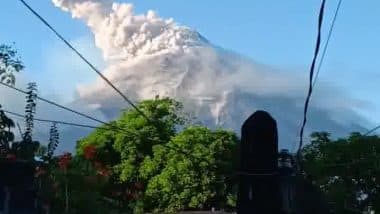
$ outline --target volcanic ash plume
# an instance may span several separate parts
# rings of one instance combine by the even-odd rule
[[[107,67],[103,72],[111,81],[126,94],[136,100],[148,99],[153,98],[157,95],[174,97],[184,103],[187,110],[195,114],[201,121],[211,126],[222,126],[239,130],[241,124],[246,117],[259,108],[265,109],[271,112],[278,121],[280,132],[280,141],[283,147],[296,140],[306,85],[306,76],[299,75],[289,72],[279,72],[257,64],[241,56],[214,46],[197,32],[184,26],[179,25],[172,19],[163,19],[152,11],[139,15],[134,14],[133,4],[117,3],[107,0],[52,0],[55,5],[63,10],[71,13],[72,17],[83,20],[92,31],[95,39],[96,46],[102,51]],[[337,132],[343,132],[360,127],[347,122],[343,124],[331,115],[340,114],[339,120],[347,115],[356,123],[359,119],[351,110],[344,107],[348,102],[355,102],[340,95],[334,95],[326,92],[323,100],[314,96],[314,104],[318,102],[318,108],[312,109],[312,129],[332,129]],[[122,99],[100,79],[92,84],[78,86],[79,99],[93,106],[98,106],[99,110],[112,117],[122,108],[126,107]],[[321,87],[328,91],[332,88],[325,85]],[[332,110],[339,107],[339,112]]]

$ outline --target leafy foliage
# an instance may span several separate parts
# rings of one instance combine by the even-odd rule
[[[25,140],[29,140],[32,138],[32,134],[34,125],[34,115],[36,112],[36,107],[37,91],[37,87],[36,83],[30,82],[32,83],[28,83],[28,85],[27,89],[28,89],[26,98],[25,117],[25,125],[26,129],[24,134],[24,138]]]
[[[100,175],[94,164],[78,156],[72,157],[70,153],[65,153],[65,154],[51,158],[49,163],[42,168],[37,170],[43,173],[36,174],[36,178],[39,184],[39,192],[38,196],[40,201],[47,206],[52,213],[68,213],[72,214],[81,213],[95,213],[93,214],[110,213],[111,206],[109,206],[103,199],[103,190],[108,182],[108,176]]]
[[[119,119],[106,126],[101,127],[85,138],[79,141],[77,147],[77,156],[92,157],[93,149],[89,145],[95,146],[97,159],[113,169],[110,182],[111,190],[116,186],[119,192],[113,199],[123,201],[129,211],[139,213],[148,211],[167,212],[174,212],[181,209],[199,209],[213,206],[218,207],[226,207],[228,202],[234,203],[232,181],[225,177],[226,174],[232,174],[233,156],[237,142],[237,138],[232,132],[221,130],[213,131],[201,126],[191,127],[184,127],[188,119],[182,113],[182,104],[170,98],[156,99],[143,101],[138,106],[150,120],[141,115],[135,110],[124,111]]]
[[[10,46],[6,45],[0,45],[0,82],[4,82],[8,84],[14,85],[16,80],[13,72],[20,72],[24,67],[22,63],[17,55],[17,51]],[[14,139],[14,134],[10,131],[14,126],[13,121],[5,115],[5,114],[1,109],[1,104],[0,106],[0,155],[3,156],[9,153],[10,146]]]
[[[176,127],[183,124],[185,118],[179,118],[177,113],[182,107],[179,103],[167,98],[161,100],[150,100],[142,102],[138,107],[155,123],[152,123],[142,116],[133,110],[124,112],[121,118],[116,123],[117,126],[122,128],[127,132],[120,134],[116,134],[116,137],[114,145],[115,150],[121,155],[121,163],[115,168],[119,169],[121,181],[136,182],[138,178],[138,172],[142,162],[146,156],[151,156],[153,153],[152,149],[154,145],[166,143],[176,134]]]
[[[33,160],[36,152],[40,146],[40,143],[37,141],[33,141],[32,136],[34,125],[34,115],[36,111],[37,87],[36,83],[29,83],[28,86],[28,93],[26,97],[25,118],[25,126],[26,128],[21,141],[19,142],[14,142],[12,145],[12,150],[16,155],[19,158],[27,160]]]
[[[56,123],[53,123],[50,129],[49,138],[49,142],[47,148],[47,157],[49,161],[52,157],[53,157],[55,149],[56,149],[59,143],[59,134]]]
[[[139,104],[139,108],[150,118],[157,124],[153,124],[134,110],[124,111],[118,120],[97,130],[84,139],[78,142],[78,147],[77,154],[83,155],[83,149],[89,144],[95,145],[98,151],[101,151],[104,161],[110,164],[118,163],[119,174],[122,181],[133,181],[136,177],[139,166],[142,162],[145,156],[152,155],[152,146],[158,144],[168,142],[171,137],[175,135],[177,126],[183,125],[184,118],[178,117],[176,113],[182,108],[179,103],[171,99],[166,98],[159,100],[160,99],[144,101]],[[110,157],[112,153],[113,157]]]
[[[14,72],[18,72],[22,70],[24,67],[23,63],[22,63],[17,55],[17,51],[13,48],[11,46],[5,45],[0,45],[0,82],[4,82],[8,84],[14,85],[15,83],[15,79]]]
[[[191,156],[183,154],[162,145],[158,145],[154,147],[153,159],[147,156],[140,171],[142,177],[147,180],[147,188],[145,193],[146,199],[145,201],[149,207],[157,212],[174,213],[180,210],[195,209],[201,209],[214,207],[219,208],[226,208],[229,197],[233,195],[232,188],[233,187],[231,177],[225,177],[233,174],[233,161],[237,139],[234,133],[222,130],[212,131],[205,127],[196,126],[187,128],[180,133],[167,144],[178,149],[192,155]]]
[[[14,126],[13,121],[6,116],[3,111],[0,111],[0,148],[2,157],[7,154],[10,155],[14,155],[18,158],[30,160],[34,159],[34,154],[39,147],[39,142],[32,140],[32,133],[34,125],[34,117],[36,106],[36,100],[37,96],[36,92],[37,88],[36,83],[28,83],[28,94],[26,98],[25,118],[26,128],[23,138],[21,142],[14,142],[14,135],[11,130]],[[14,85],[15,81],[14,72],[20,72],[24,67],[22,63],[19,59],[17,55],[17,51],[10,46],[4,45],[0,45],[0,82],[5,82]]]
[[[359,133],[352,133],[348,138],[335,140],[330,139],[330,134],[323,132],[312,134],[312,141],[310,145],[306,146],[303,150],[304,162],[305,170],[327,195],[329,200],[334,203],[335,213],[345,213],[349,209],[355,209],[361,211],[365,210],[368,205],[375,206],[375,210],[379,213],[380,209],[380,138],[377,136],[364,136]]]
[[[9,152],[10,148],[10,144],[14,139],[14,135],[12,131],[11,133],[11,127],[12,129],[15,125],[13,121],[5,115],[4,111],[1,110],[1,105],[0,107],[0,156],[4,156]]]

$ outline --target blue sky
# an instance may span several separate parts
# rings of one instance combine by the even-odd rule
[[[247,56],[258,62],[270,65],[280,69],[289,70],[296,70],[305,75],[305,82],[309,64],[311,60],[316,33],[316,17],[320,1],[312,0],[276,1],[272,0],[260,1],[242,0],[233,2],[224,0],[214,1],[194,0],[190,1],[178,0],[141,0],[128,2],[135,4],[136,13],[143,13],[150,9],[157,11],[161,17],[173,17],[175,21],[193,28],[197,30],[214,44]],[[380,121],[380,101],[376,92],[380,89],[380,85],[376,84],[380,78],[379,68],[380,62],[377,58],[380,45],[379,33],[380,29],[378,10],[380,2],[375,0],[362,1],[344,1],[339,15],[323,68],[320,75],[321,80],[327,80],[354,97],[373,102],[372,108],[363,110],[363,114],[370,115],[373,122]],[[53,69],[55,60],[60,57],[53,57],[62,52],[63,55],[71,54],[60,41],[16,0],[0,2],[0,43],[15,43],[26,66],[25,74],[27,81],[38,81],[42,93],[51,96],[58,94],[65,96],[73,92],[77,83],[89,81],[95,77],[92,71],[84,72],[66,71],[62,68]],[[65,36],[79,46],[93,48],[91,35],[85,25],[80,21],[71,19],[70,15],[53,6],[49,0],[41,1],[28,0],[28,2],[58,29]],[[327,1],[326,18],[324,35],[327,35],[327,29],[338,0]],[[87,53],[88,57],[101,67],[100,53],[95,50]],[[61,91],[57,87],[62,81],[62,77],[66,80]],[[86,70],[85,66],[79,66],[78,71]],[[73,55],[70,59],[76,60]]]

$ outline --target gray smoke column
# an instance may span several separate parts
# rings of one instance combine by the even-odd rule
[[[83,20],[91,30],[94,36],[96,45],[102,52],[107,66],[103,73],[119,88],[134,100],[150,99],[157,95],[173,97],[183,102],[188,110],[196,116],[204,123],[212,127],[221,126],[238,130],[246,117],[259,108],[269,111],[278,121],[280,137],[280,147],[290,147],[296,140],[302,113],[302,107],[306,89],[307,76],[294,72],[281,72],[256,63],[239,55],[215,46],[208,41],[197,32],[184,26],[179,25],[172,19],[165,19],[160,17],[153,11],[138,15],[134,14],[133,5],[125,3],[117,3],[107,0],[52,0],[55,5],[63,10],[71,13],[72,17]],[[354,130],[361,129],[362,119],[348,106],[357,107],[361,102],[348,98],[331,86],[322,83],[318,85],[324,97],[313,96],[312,108],[309,128],[313,130],[326,130],[341,134]],[[78,93],[80,102],[96,107],[111,118],[115,116],[120,109],[127,107],[120,97],[100,79],[91,84],[78,86]],[[337,93],[328,93],[332,90]]]

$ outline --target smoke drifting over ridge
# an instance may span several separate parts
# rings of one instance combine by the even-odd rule
[[[303,77],[294,72],[283,72],[274,70],[233,53],[214,46],[197,32],[184,26],[179,25],[172,19],[162,19],[155,12],[151,11],[141,15],[135,15],[133,11],[133,5],[124,3],[117,3],[107,0],[52,0],[55,5],[63,10],[71,13],[73,17],[84,21],[93,33],[96,46],[102,51],[104,60],[107,66],[103,73],[120,89],[135,100],[149,99],[157,95],[174,97],[184,103],[187,111],[191,111],[204,123],[212,127],[221,126],[239,131],[241,123],[254,111],[258,109],[268,110],[277,119],[280,133],[280,146],[291,148],[297,137],[306,87],[306,75]],[[323,97],[314,96],[311,104],[309,130],[324,130],[333,132],[337,135],[345,134],[351,131],[360,131],[365,121],[355,113],[352,109],[345,106],[355,107],[361,103],[348,98],[331,86],[320,83]],[[78,101],[95,107],[109,118],[114,118],[121,108],[127,107],[121,98],[111,88],[99,79],[91,84],[78,86]],[[326,93],[332,91],[336,93]]]

